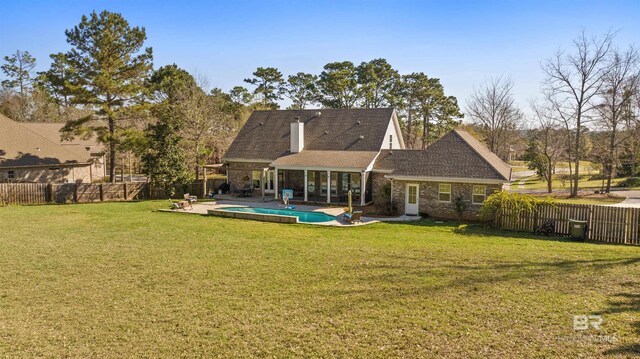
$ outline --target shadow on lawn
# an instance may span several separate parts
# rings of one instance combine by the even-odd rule
[[[640,314],[640,294],[636,292],[640,286],[640,282],[628,282],[621,285],[629,290],[629,292],[624,292],[613,295],[613,299],[609,300],[609,307],[605,310],[598,314],[630,313],[635,314],[633,317],[637,319]],[[629,356],[633,354],[640,355],[640,342],[637,341],[629,343],[629,342],[607,350],[602,353],[606,355],[622,355]],[[640,338],[640,320],[637,320],[632,323],[635,338]],[[623,340],[626,338],[621,338],[619,339]]]
[[[474,223],[459,222],[454,220],[448,220],[438,221],[429,219],[412,222],[402,222],[403,224],[413,226],[419,226],[435,228],[441,227],[450,229],[452,233],[463,235],[478,237],[498,237],[516,239],[526,239],[567,243],[581,243],[565,236],[548,236],[538,235],[528,232],[521,232],[495,229],[476,222]],[[620,244],[593,241],[587,241],[584,243],[602,245],[618,245]]]

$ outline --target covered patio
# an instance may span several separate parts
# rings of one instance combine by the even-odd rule
[[[283,190],[291,190],[293,194],[292,200],[315,203],[346,204],[348,200],[348,191],[352,192],[354,205],[365,205],[372,202],[372,186],[371,167],[377,153],[364,151],[302,151],[302,152],[284,156],[271,163],[275,179],[273,185],[275,199],[281,199]]]

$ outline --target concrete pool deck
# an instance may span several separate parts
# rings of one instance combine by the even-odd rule
[[[295,210],[313,212],[321,212],[338,218],[334,221],[313,223],[300,222],[300,223],[307,224],[328,226],[341,227],[350,227],[359,226],[382,222],[407,222],[421,220],[420,216],[411,216],[403,215],[395,217],[362,217],[362,222],[353,224],[346,223],[343,219],[344,212],[343,207],[336,206],[334,207],[326,207],[306,205],[295,204]],[[189,208],[185,210],[160,209],[159,211],[202,215],[208,215],[209,210],[221,209],[231,207],[248,207],[278,209],[284,209],[284,205],[276,201],[262,202],[263,201],[252,202],[248,201],[220,200],[208,202],[197,202],[193,204],[193,208]]]

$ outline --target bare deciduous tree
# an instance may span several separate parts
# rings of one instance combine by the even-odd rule
[[[639,77],[637,72],[639,57],[638,51],[631,46],[627,51],[623,52],[616,50],[612,51],[608,70],[603,79],[603,85],[601,91],[601,101],[596,108],[598,113],[597,120],[598,127],[606,133],[606,153],[603,157],[603,168],[607,181],[605,191],[609,193],[616,166],[619,161],[618,150],[627,137],[622,132],[624,125],[624,113],[632,99],[631,92],[635,87]]]
[[[610,32],[601,37],[588,38],[584,31],[573,41],[573,52],[567,53],[559,49],[555,55],[542,64],[542,68],[546,75],[544,83],[544,91],[547,99],[553,102],[553,106],[562,120],[574,133],[574,139],[572,145],[573,151],[572,155],[575,167],[573,175],[574,183],[571,190],[571,197],[577,197],[579,173],[581,140],[583,128],[593,111],[595,98],[601,91],[604,79],[608,72],[607,60],[612,46],[614,34]]]
[[[207,79],[202,76],[196,75],[194,81],[185,86],[177,95],[175,112],[181,120],[180,130],[183,138],[189,146],[193,155],[196,179],[199,179],[200,169],[206,160],[211,149],[207,144],[213,140],[216,134],[220,132],[229,118],[229,114],[225,111],[223,100],[217,96],[207,93],[206,90],[209,87]]]
[[[547,168],[544,172],[547,183],[547,189],[548,193],[552,193],[553,183],[553,175],[555,171],[555,166],[562,156],[565,150],[564,139],[566,135],[558,122],[553,115],[554,109],[547,103],[540,103],[532,102],[531,106],[533,113],[534,120],[538,126],[534,136],[539,146],[540,155],[544,157]]]
[[[513,81],[509,78],[499,77],[489,79],[481,86],[475,89],[466,107],[466,113],[479,128],[478,131],[483,137],[489,149],[503,159],[507,160],[509,156],[509,148],[510,142],[516,132],[520,128],[523,118],[523,114],[516,104],[512,93],[513,87]]]

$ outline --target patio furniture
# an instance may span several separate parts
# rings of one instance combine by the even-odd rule
[[[185,193],[183,197],[183,198],[191,204],[197,202],[197,196],[192,196],[188,193]]]
[[[254,189],[253,187],[244,187],[240,192],[239,198],[240,197],[251,197],[253,193]]]
[[[179,209],[186,210],[188,206],[190,209],[194,209],[193,208],[190,202],[186,200],[181,201],[177,202],[174,202],[170,199],[169,199],[171,206],[170,208],[173,210],[177,210]]]
[[[354,211],[353,213],[349,214],[350,213],[345,213],[343,216],[344,220],[348,223],[353,224],[359,222],[361,223],[362,221],[362,211]]]

